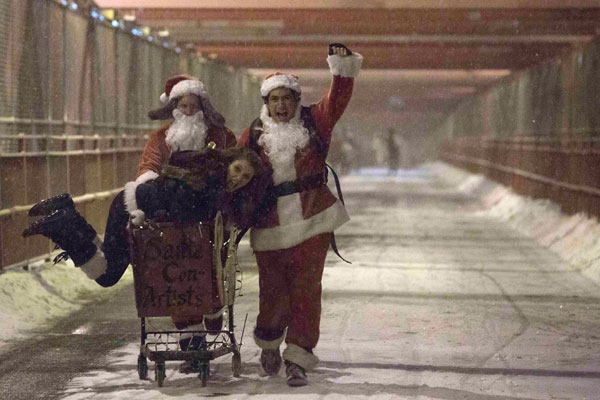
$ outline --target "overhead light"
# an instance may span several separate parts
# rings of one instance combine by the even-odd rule
[[[123,16],[123,20],[130,22],[134,21],[136,20],[136,16],[133,14],[127,14]]]
[[[168,37],[170,33],[169,32],[167,29],[162,30],[158,31],[157,35],[160,37]]]

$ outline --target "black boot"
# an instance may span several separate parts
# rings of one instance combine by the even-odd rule
[[[60,209],[74,209],[75,206],[69,193],[65,193],[42,200],[34,205],[29,211],[28,216],[36,216],[49,215],[53,212]]]
[[[92,258],[96,252],[97,246],[93,241],[96,236],[96,231],[87,222],[75,209],[68,208],[54,211],[49,215],[33,222],[22,234],[24,238],[34,235],[41,234],[50,239],[66,252],[66,255],[71,258],[76,266],[84,264]]]

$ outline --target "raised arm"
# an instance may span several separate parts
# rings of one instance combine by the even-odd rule
[[[351,98],[353,89],[354,79],[358,74],[360,70],[363,58],[360,54],[349,51],[345,46],[339,45],[331,45],[331,50],[327,59],[330,69],[330,71],[333,76],[330,88],[320,101],[311,106],[311,113],[319,129],[322,141],[328,146],[331,139],[331,131],[344,112]]]

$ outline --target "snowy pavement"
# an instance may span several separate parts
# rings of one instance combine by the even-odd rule
[[[243,399],[442,399],[447,400],[470,399],[600,399],[600,298],[598,282],[599,263],[595,262],[600,233],[597,222],[582,216],[565,217],[552,204],[524,199],[497,185],[438,163],[388,176],[386,171],[364,170],[343,179],[344,196],[353,219],[335,234],[343,256],[353,262],[349,265],[329,254],[323,280],[323,304],[321,338],[315,352],[322,362],[309,376],[309,387],[287,388],[283,370],[275,378],[262,375],[259,365],[259,351],[250,337],[257,310],[257,275],[247,248],[240,251],[244,272],[244,294],[235,304],[238,327],[236,334],[241,335],[241,322],[248,315],[241,356],[245,368],[240,378],[232,378],[230,355],[211,362],[211,379],[204,389],[196,376],[179,374],[176,362],[168,363],[164,387],[159,388],[153,380],[140,381],[135,367],[140,343],[135,340],[109,352],[101,367],[80,372],[68,384],[59,398],[67,400],[204,398]],[[21,307],[16,299],[20,288],[6,283],[8,274],[0,275],[0,327],[8,337],[13,327],[28,327],[65,314],[72,308],[82,306],[74,296],[61,300],[38,289],[28,288],[38,301],[53,302],[49,316],[31,315],[24,323],[18,313],[26,315],[34,303]],[[80,285],[66,266],[52,270],[65,274],[52,283]],[[86,296],[108,296],[106,289],[98,290],[82,283]],[[50,281],[52,273],[45,267],[42,272]]]

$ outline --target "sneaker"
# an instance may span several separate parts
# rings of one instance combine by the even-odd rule
[[[286,368],[287,382],[288,386],[293,387],[297,387],[304,386],[308,385],[308,381],[307,376],[304,369],[298,365],[294,363],[290,362],[286,360]]]
[[[267,375],[276,375],[279,371],[282,363],[282,359],[280,354],[279,349],[263,349],[261,353],[260,359],[262,367],[264,371]]]
[[[186,337],[179,340],[179,346],[182,351],[192,351],[202,349],[206,349],[207,345],[205,336],[194,335],[190,337]],[[200,372],[197,363],[193,363],[189,360],[185,360],[179,367],[179,372],[183,374],[188,374]]]
[[[192,367],[192,365],[191,361],[187,360],[186,359],[179,367],[179,372],[183,374],[189,374],[193,373],[198,372],[197,370]]]
[[[185,361],[179,365],[179,372],[183,374],[195,374],[200,372],[200,364],[197,360],[195,361],[187,360]]]

